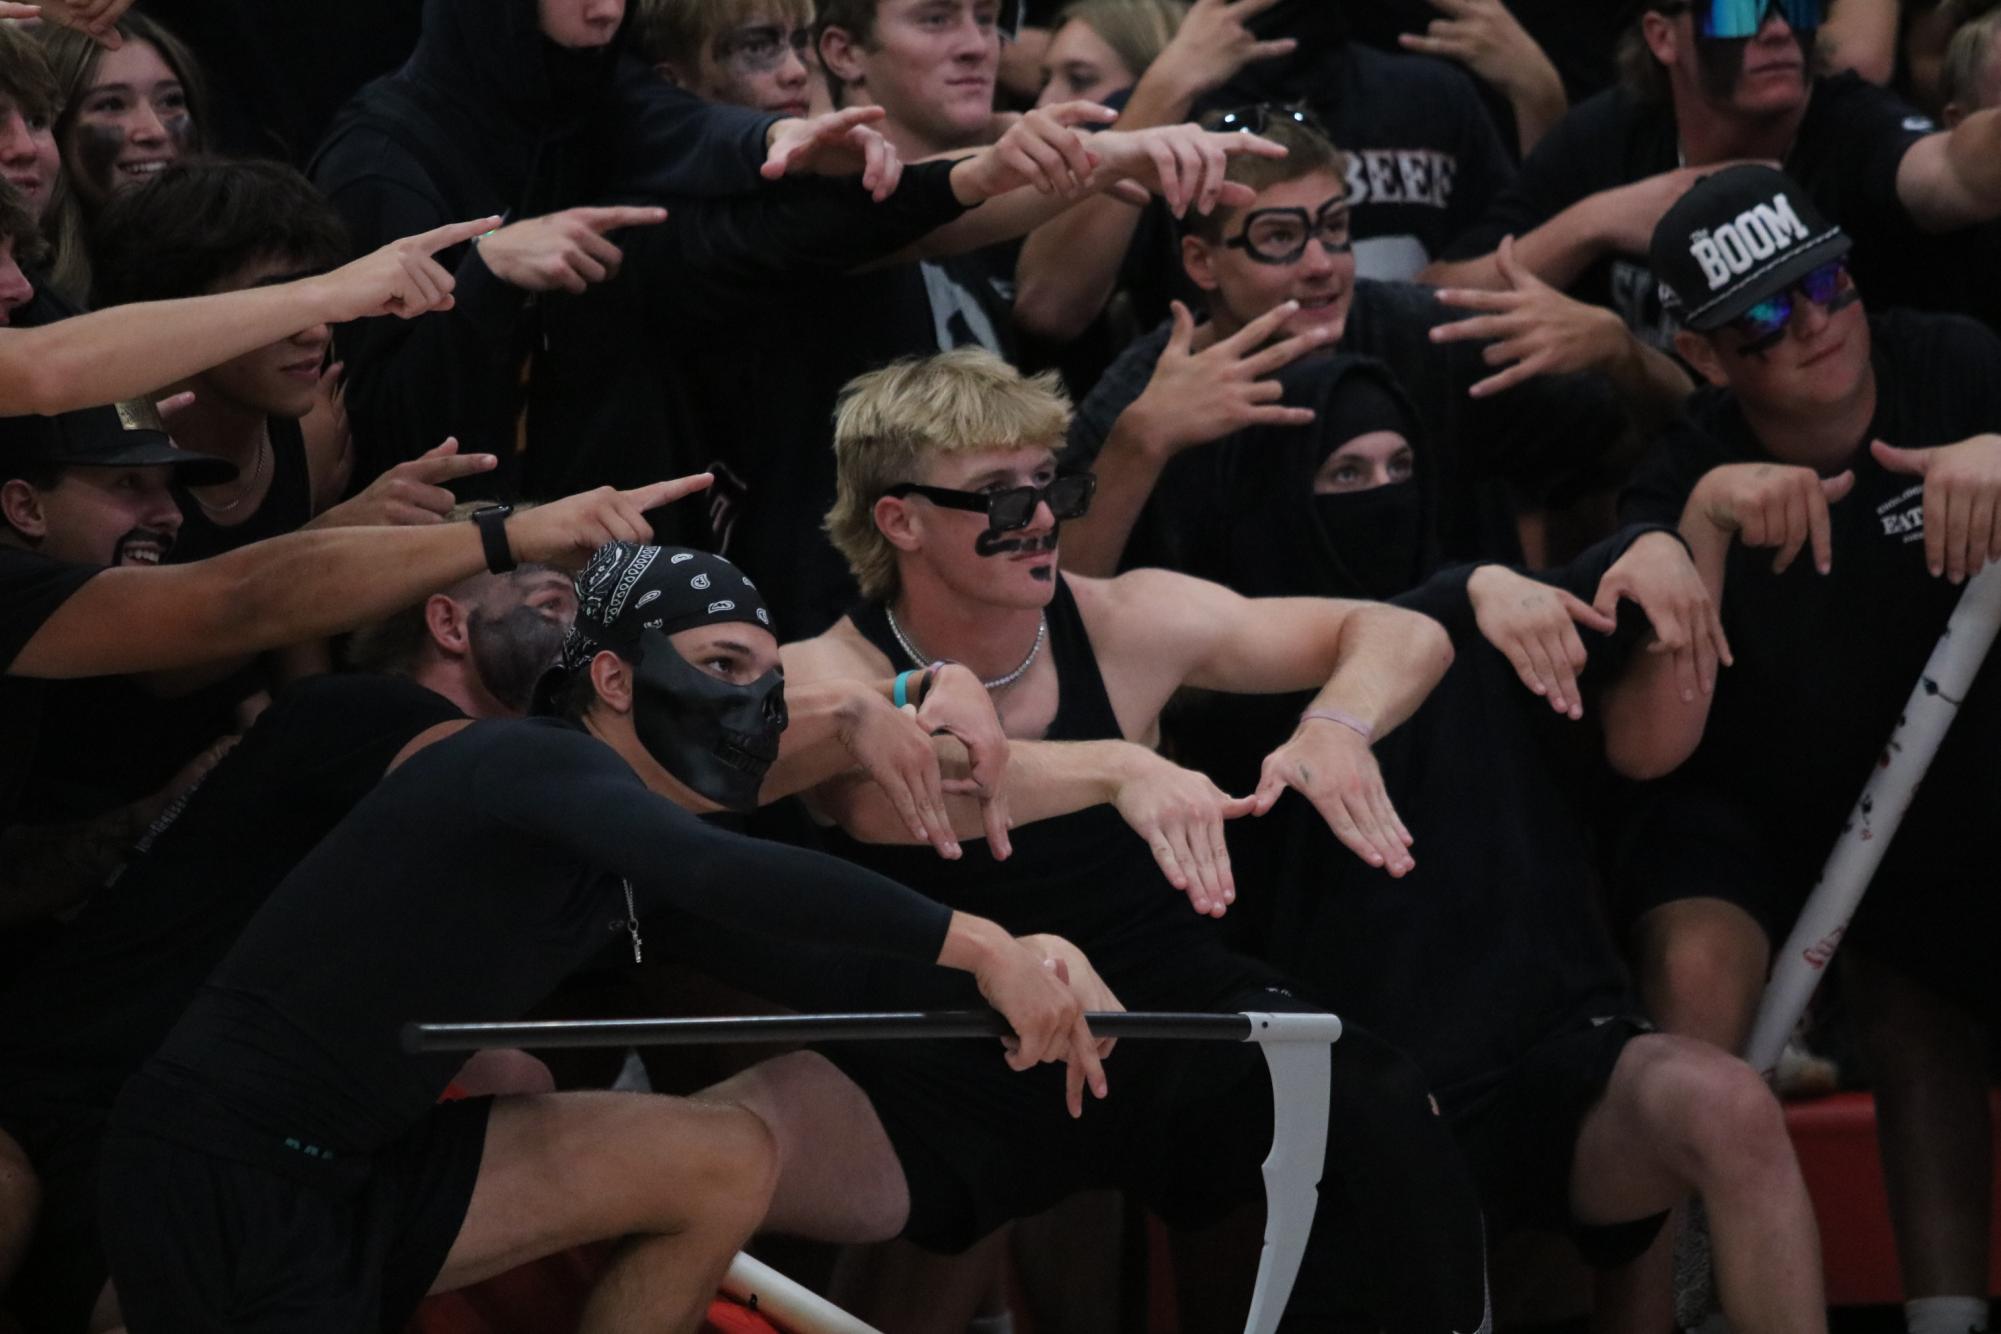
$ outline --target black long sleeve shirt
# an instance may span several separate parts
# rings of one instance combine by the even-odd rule
[[[177,1129],[213,1152],[241,1146],[263,1160],[272,1146],[294,1138],[343,1159],[364,1156],[405,1132],[426,1113],[462,1061],[455,1055],[408,1056],[397,1041],[405,1022],[515,1019],[604,949],[628,947],[626,883],[630,883],[639,931],[696,930],[703,923],[930,963],[942,948],[951,912],[895,883],[835,859],[717,829],[650,792],[614,751],[570,726],[544,721],[483,723],[423,752],[382,782],[272,895],[145,1069],[152,1083],[193,1090],[223,1113]]]

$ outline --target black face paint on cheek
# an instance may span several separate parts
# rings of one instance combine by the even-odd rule
[[[475,609],[469,620],[469,636],[474,666],[483,685],[494,698],[509,707],[526,713],[538,679],[560,656],[566,627],[533,607],[523,605],[494,617]]]
[[[115,161],[125,145],[125,135],[121,129],[79,121],[76,127],[76,149],[73,166],[73,181],[85,197],[100,202],[111,194],[117,185]]]
[[[173,115],[162,117],[162,126],[175,148],[176,159],[184,159],[198,149],[196,128],[191,116],[184,111]]]

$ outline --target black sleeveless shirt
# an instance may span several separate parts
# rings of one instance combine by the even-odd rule
[[[1144,842],[1109,803],[1023,826],[1012,833],[1013,855],[996,862],[983,839],[962,839],[963,859],[946,862],[930,847],[863,844],[833,830],[829,846],[836,854],[893,878],[954,909],[990,918],[1015,934],[1056,933],[1080,947],[1128,1009],[1205,1009],[1222,1005],[1241,992],[1280,984],[1280,979],[1263,965],[1228,950],[1213,920],[1203,916],[1165,879]],[[1048,617],[1048,646],[1058,673],[1059,704],[1045,739],[1054,743],[1123,738],[1077,605],[1060,575]],[[896,663],[904,659],[881,603],[867,603],[850,613],[858,630]]]
[[[266,419],[272,454],[273,476],[260,506],[238,524],[218,524],[192,493],[177,484],[172,489],[183,514],[183,522],[172,553],[173,563],[189,563],[299,529],[314,516],[309,471],[301,427],[295,419],[272,417]]]

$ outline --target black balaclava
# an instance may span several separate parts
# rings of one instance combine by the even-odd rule
[[[1336,561],[1354,576],[1362,593],[1371,598],[1386,599],[1411,589],[1420,581],[1423,566],[1422,501],[1416,481],[1404,480],[1354,492],[1311,495],[1316,522]],[[1373,374],[1348,374],[1332,389],[1319,410],[1314,429],[1322,448],[1315,470],[1346,443],[1373,432],[1392,432],[1408,441],[1411,428],[1409,412],[1387,384]]]
[[[1415,587],[1440,562],[1434,535],[1436,468],[1426,469],[1426,448],[1415,412],[1387,367],[1371,359],[1346,354],[1297,362],[1279,373],[1286,405],[1312,408],[1317,416],[1311,425],[1256,427],[1179,457],[1171,464],[1156,503],[1189,516],[1179,549],[1164,554],[1173,567],[1224,583],[1247,596],[1388,597]],[[1312,480],[1327,456],[1356,435],[1378,429],[1394,430],[1410,443],[1416,463],[1415,480],[1349,496],[1316,497]]]
[[[576,580],[579,615],[564,644],[561,673],[585,672],[599,651],[611,650],[635,665],[635,730],[643,746],[672,776],[700,795],[734,812],[755,810],[762,781],[776,759],[787,717],[781,670],[775,669],[748,685],[734,685],[711,676],[685,660],[667,637],[694,626],[745,621],[770,628],[770,614],[751,580],[724,558],[690,549],[619,542],[602,546]]]

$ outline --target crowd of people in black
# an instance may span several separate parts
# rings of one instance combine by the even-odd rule
[[[1839,838],[1969,580],[2001,555],[2001,7],[1988,0],[743,0],[46,0],[0,14],[0,1332],[404,1330],[424,1298],[590,1242],[614,1241],[576,1328],[688,1330],[753,1237],[806,1238],[840,1301],[894,1334],[1006,1329],[1013,1301],[1050,1331],[1130,1324],[1119,1240],[1144,1210],[1168,1225],[1185,1330],[1242,1325],[1279,1113],[1256,1046],[1106,1040],[1084,1015],[1119,1010],[1336,1014],[1316,1209],[1284,1328],[1442,1334],[1569,1319],[1644,1334],[1702,1317],[1676,1298],[1676,1235],[1706,1234],[1721,1317],[1743,1334],[1826,1329],[1820,1236],[1778,1099],[1741,1053],[1776,956]],[[1911,1334],[1985,1334],[1994,1132],[1988,1112],[2001,697],[1981,671],[1890,845],[1839,955],[1849,1059],[1873,1089]],[[982,1007],[1014,1038],[843,1043],[699,1059],[409,1054],[411,1021]]]

